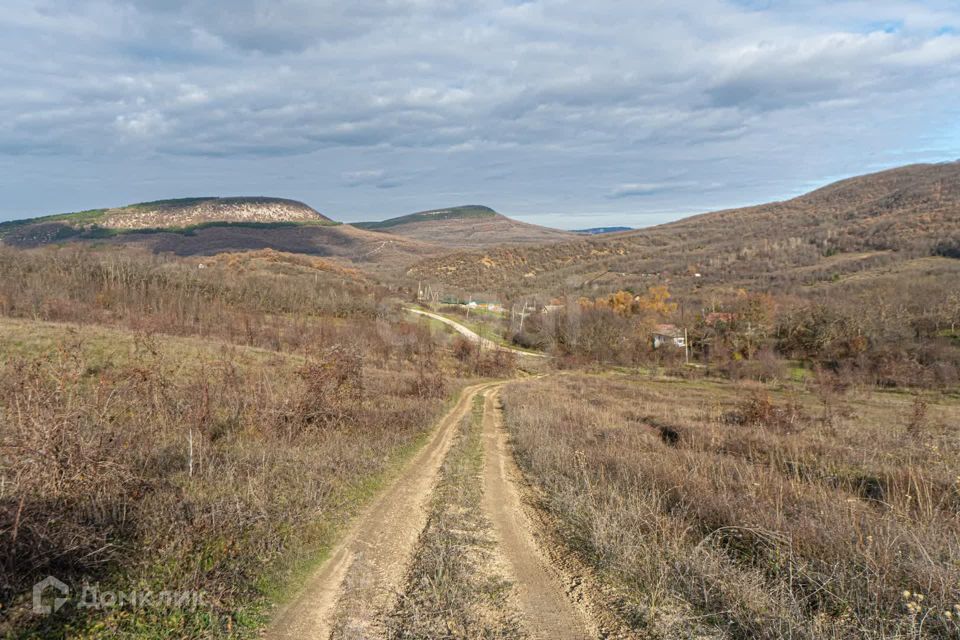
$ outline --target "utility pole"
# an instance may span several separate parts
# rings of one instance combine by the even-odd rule
[[[524,303],[522,310],[520,314],[520,321],[519,332],[522,333],[523,329],[524,320],[527,315],[526,310],[527,306],[527,302],[525,298]]]

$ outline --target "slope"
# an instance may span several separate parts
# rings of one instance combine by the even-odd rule
[[[94,210],[0,223],[0,241],[8,246],[30,248],[66,242],[95,242],[117,245],[134,245],[144,247],[156,253],[171,253],[181,256],[204,256],[230,252],[270,249],[283,252],[319,256],[339,261],[344,265],[391,270],[404,267],[419,259],[440,253],[441,248],[402,237],[389,236],[336,223],[301,202],[277,198],[241,197],[235,198],[190,198],[142,203],[118,208]]]
[[[354,223],[355,227],[382,232],[454,248],[481,248],[499,245],[522,245],[541,244],[573,239],[577,234],[517,221],[484,206],[468,205],[459,207],[420,212],[383,221]]]
[[[185,228],[203,224],[232,222],[241,223],[275,223],[288,222],[332,224],[331,220],[302,202],[280,198],[260,197],[196,197],[143,202],[115,208],[99,209],[0,223],[0,234],[24,227],[42,223],[59,223],[78,228],[131,229]]]
[[[677,287],[741,286],[751,288],[792,288],[824,275],[831,278],[929,255],[960,256],[960,162],[914,165],[841,181],[788,201],[704,214],[648,229],[534,247],[509,247],[457,252],[416,264],[409,272],[412,277],[479,291],[549,292],[642,287],[669,279]]]

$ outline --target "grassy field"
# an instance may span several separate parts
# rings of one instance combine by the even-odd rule
[[[4,522],[15,521],[14,544],[4,552],[4,616],[0,629],[29,636],[113,637],[126,632],[143,637],[243,635],[261,624],[276,589],[331,544],[341,523],[362,504],[393,465],[415,446],[443,405],[443,397],[421,397],[406,375],[367,368],[362,379],[365,390],[378,399],[350,398],[348,389],[324,389],[322,363],[277,352],[200,340],[138,336],[125,331],[2,321],[0,352],[5,363],[0,374],[0,442],[4,451]],[[165,610],[65,611],[64,616],[33,620],[19,596],[39,576],[51,574],[71,584],[89,579],[103,588],[202,591],[210,606],[198,611]]]
[[[449,304],[434,312],[458,323],[468,328],[478,335],[501,346],[516,350],[537,354],[542,353],[532,349],[527,349],[511,343],[504,337],[503,333],[507,323],[504,315],[484,309],[471,310],[468,318],[466,313],[457,313],[451,312]]]
[[[252,637],[269,614],[271,604],[288,593],[324,553],[345,523],[418,445],[461,382],[426,327],[378,318],[376,310],[392,304],[364,282],[309,259],[224,262],[199,271],[193,264],[138,255],[63,252],[0,253],[0,538],[0,636],[53,638],[176,637]],[[75,595],[90,584],[105,592],[182,592],[202,594],[202,606],[126,606],[85,609],[70,603],[51,617],[31,613],[30,586],[50,574],[68,584]]]
[[[523,470],[543,492],[543,505],[556,520],[560,537],[600,573],[618,595],[610,605],[641,637],[808,638],[957,638],[960,631],[960,404],[955,397],[853,390],[843,393],[827,384],[771,388],[712,381],[691,382],[611,376],[572,375],[512,384],[504,394],[507,420]]]

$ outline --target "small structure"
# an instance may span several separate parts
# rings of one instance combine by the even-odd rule
[[[672,346],[676,348],[686,348],[686,342],[684,330],[678,328],[672,324],[660,324],[655,327],[652,335],[653,347],[657,349],[663,346]]]
[[[734,320],[734,314],[721,312],[710,312],[704,316],[704,323],[708,326],[713,327],[719,323],[726,325],[728,325]]]

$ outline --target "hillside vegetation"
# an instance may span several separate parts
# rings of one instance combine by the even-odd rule
[[[960,257],[960,162],[942,164],[915,165],[842,181],[791,200],[747,208],[710,213],[647,229],[542,246],[491,248],[480,251],[458,252],[421,262],[409,270],[409,276],[467,290],[522,293],[549,293],[625,289],[643,290],[653,282],[671,281],[674,288],[742,288],[785,291],[824,277],[832,279],[920,257],[934,255]]]
[[[437,245],[446,248],[475,248],[502,245],[533,245],[556,242],[575,238],[577,234],[522,222],[512,219],[484,206],[470,205],[458,207],[421,212],[377,222],[365,222],[353,224],[360,228],[379,231]]]
[[[417,443],[460,381],[428,327],[406,322],[382,289],[316,258],[267,252],[219,257],[201,264],[125,249],[74,246],[28,251],[0,247],[0,537],[0,637],[244,637],[263,622],[276,598],[333,542],[341,526]],[[81,581],[99,584],[102,591],[202,591],[202,606],[80,608],[69,606],[49,617],[31,615],[30,586],[50,574],[80,590]]]
[[[573,376],[512,384],[504,395],[507,421],[522,468],[541,490],[542,506],[555,519],[557,536],[576,554],[594,568],[610,588],[610,605],[639,638],[824,639],[957,638],[960,630],[960,523],[956,517],[960,499],[960,407],[955,396],[916,397],[872,391],[840,392],[828,385],[750,386],[620,377]]]

